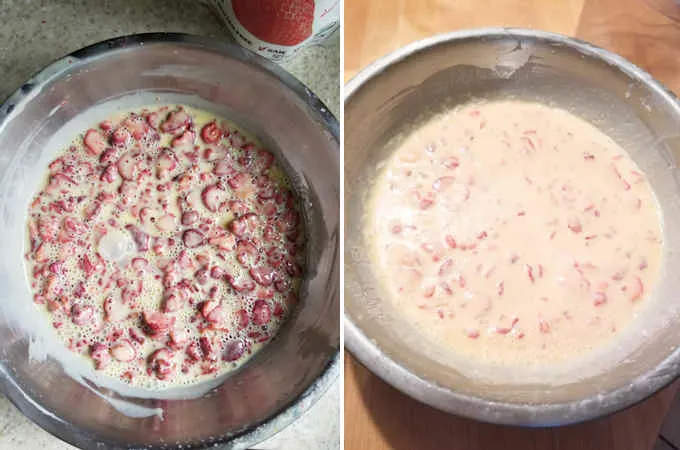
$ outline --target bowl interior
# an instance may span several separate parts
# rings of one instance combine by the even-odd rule
[[[246,433],[275,416],[308,389],[330,366],[339,349],[338,231],[339,227],[339,159],[337,123],[313,95],[285,72],[236,47],[185,36],[145,36],[101,44],[53,64],[27,84],[4,105],[5,120],[0,125],[0,228],[7,238],[0,245],[4,257],[0,267],[1,304],[0,311],[0,365],[7,394],[27,415],[50,431],[75,444],[90,448],[101,442],[115,447],[208,444],[244,433],[248,436],[233,440],[228,448],[244,448],[274,432]],[[75,135],[115,111],[147,105],[168,103],[195,106],[232,120],[258,136],[288,168],[302,202],[308,233],[307,274],[299,307],[275,340],[240,369],[217,383],[165,394],[122,390],[74,369],[54,345],[49,325],[32,303],[21,264],[25,235],[25,210],[41,181],[48,162]]]
[[[358,75],[348,86],[345,101],[345,333],[347,347],[373,371],[403,391],[440,409],[487,421],[523,425],[565,424],[601,415],[637,402],[673,379],[678,371],[676,349],[680,340],[680,331],[675,324],[678,317],[678,281],[672,270],[678,262],[680,212],[678,201],[676,159],[680,154],[680,110],[676,100],[646,74],[620,58],[589,45],[560,36],[525,30],[481,30],[441,36],[405,48]],[[627,150],[648,176],[661,205],[664,227],[664,268],[659,285],[654,290],[650,303],[616,343],[586,357],[575,369],[554,370],[548,379],[529,371],[518,373],[497,372],[490,377],[489,371],[472,363],[468,367],[454,366],[421,341],[419,333],[401,320],[384,295],[364,248],[368,248],[362,230],[366,215],[367,196],[377,176],[379,164],[393,151],[398,137],[435,112],[473,100],[511,99],[541,102],[565,109],[597,126]]]

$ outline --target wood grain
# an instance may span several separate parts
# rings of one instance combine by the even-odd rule
[[[495,26],[528,27],[577,36],[620,54],[649,72],[673,90],[680,93],[680,27],[650,7],[648,3],[656,0],[526,0],[515,1],[494,0],[345,0],[345,80],[372,61],[408,43],[433,34],[465,28]],[[635,407],[603,419],[559,429],[524,429],[483,424],[445,414],[415,401],[395,390],[370,373],[350,356],[345,356],[345,450],[437,450],[442,449],[465,450],[489,449],[592,450],[647,450],[654,445],[660,426],[679,385],[675,384]]]
[[[350,355],[346,355],[344,367],[345,373],[344,401],[345,421],[345,450],[427,450],[434,449],[469,450],[493,449],[552,450],[636,450],[651,449],[656,439],[661,422],[678,388],[677,384],[672,385],[653,397],[629,409],[606,418],[568,427],[545,429],[528,429],[493,425],[473,421],[449,415],[413,400],[385,383],[362,366]]]

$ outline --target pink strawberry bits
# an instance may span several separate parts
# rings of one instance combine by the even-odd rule
[[[90,359],[96,369],[136,386],[155,388],[194,383],[223,374],[241,365],[271,339],[296,305],[303,271],[304,237],[302,218],[288,180],[275,157],[244,131],[205,112],[182,106],[158,106],[118,115],[84,132],[49,165],[45,186],[35,197],[29,208],[26,266],[36,306],[46,311],[57,334],[69,349]]]
[[[462,358],[521,369],[574,360],[609,344],[616,345],[616,339],[648,303],[660,274],[663,240],[658,202],[644,174],[621,147],[592,125],[564,111],[541,104],[507,101],[472,103],[438,115],[409,134],[386,163],[374,191],[369,230],[372,258],[384,281],[384,290],[404,319],[423,332],[424,341],[435,343]]]

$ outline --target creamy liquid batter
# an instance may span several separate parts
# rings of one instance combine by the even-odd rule
[[[592,125],[562,110],[539,104],[513,101],[468,104],[435,117],[410,134],[390,157],[372,195],[368,231],[373,261],[388,293],[401,316],[431,340],[463,356],[491,363],[527,365],[570,360],[606,343],[633,320],[657,280],[660,271],[662,243],[661,219],[655,195],[644,175],[623,149]]]
[[[158,106],[117,115],[78,136],[49,166],[46,182],[29,208],[26,267],[37,306],[47,311],[58,336],[73,351],[91,359],[96,369],[133,385],[154,388],[192,383],[217,376],[238,367],[271,339],[296,303],[302,272],[304,235],[297,205],[286,176],[273,155],[245,131],[204,111],[181,106]]]

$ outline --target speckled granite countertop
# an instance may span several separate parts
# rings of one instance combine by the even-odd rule
[[[80,48],[105,39],[134,33],[160,31],[183,32],[211,36],[221,39],[229,39],[228,34],[214,13],[196,0],[81,0],[77,1],[31,0],[0,0],[0,99],[4,99],[20,86],[23,81],[52,61]],[[267,441],[254,447],[259,450],[291,450],[295,449],[336,450],[340,447],[339,428],[339,385],[337,381],[319,402],[298,421]],[[337,117],[339,110],[339,38],[335,37],[327,46],[307,49],[283,66],[314,91]],[[28,420],[4,398],[0,395],[0,450],[63,450],[75,448],[50,435]]]

